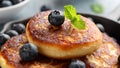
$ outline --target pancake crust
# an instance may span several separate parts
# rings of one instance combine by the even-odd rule
[[[79,30],[73,29],[71,32],[70,28],[71,30],[71,24],[70,20],[66,19],[65,20],[63,24],[57,29],[53,29],[53,28],[48,21],[48,16],[50,12],[51,11],[45,11],[47,12],[42,12],[38,14],[31,18],[31,19],[28,23],[26,29],[26,33],[28,40],[38,46],[39,50],[40,53],[45,55],[49,57],[60,59],[64,59],[73,58],[86,55],[86,54],[90,54],[91,53],[95,50],[100,46],[102,41],[102,37],[101,33],[94,23],[88,19],[82,16],[81,18],[86,22],[86,29],[84,30]]]
[[[120,66],[118,64],[118,57],[120,54],[120,46],[116,43],[114,39],[109,37],[108,35],[104,34],[103,35],[103,40],[102,44],[96,51],[91,54],[86,56],[87,62],[88,65],[89,63],[90,68],[120,68]]]
[[[66,60],[58,60],[50,58],[48,58],[40,54],[39,54],[35,60],[28,62],[22,61],[22,60],[19,55],[19,50],[22,45],[23,47],[23,44],[28,43],[27,39],[25,34],[23,34],[19,36],[16,36],[10,39],[5,43],[1,49],[0,56],[0,66],[3,68],[68,68],[68,66],[72,59]],[[86,63],[86,68],[119,68],[117,62],[118,55],[120,55],[120,49],[119,45],[115,42],[114,41],[113,39],[104,34],[103,35],[103,39],[104,37],[102,45],[94,52],[92,54],[84,56],[85,57],[77,58],[73,58],[76,59],[81,60]]]

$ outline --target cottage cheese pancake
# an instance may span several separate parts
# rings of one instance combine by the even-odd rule
[[[103,40],[102,44],[96,51],[91,54],[86,56],[87,61],[86,61],[88,65],[89,63],[89,66],[87,67],[94,68],[119,68],[118,61],[118,57],[120,54],[120,46],[116,43],[114,39],[109,37],[108,35],[104,34],[103,35]]]
[[[0,54],[0,64],[1,68],[68,68],[70,63],[72,59],[66,60],[60,60],[49,58],[46,57],[40,54],[33,60],[28,62],[22,60],[19,54],[19,51],[22,46],[27,43],[28,43],[27,39],[25,34],[21,34],[23,35],[16,36],[10,39],[2,46]],[[103,41],[101,46],[95,51],[93,53],[80,58],[73,58],[77,60],[81,60],[86,63],[86,68],[119,68],[118,65],[118,61],[117,59],[120,54],[120,48],[116,42],[111,38],[108,36],[104,34],[103,35]]]
[[[66,66],[65,63],[66,65],[68,61],[58,60],[51,59],[46,57],[39,54],[37,57],[38,58],[36,58],[32,61],[27,62],[22,60],[19,54],[19,51],[22,46],[27,43],[28,43],[28,41],[25,34],[21,34],[23,35],[16,36],[12,38],[5,43],[1,49],[0,56],[0,64],[1,68],[62,68]]]
[[[58,27],[60,28],[56,29],[53,27],[51,25],[48,20],[48,15],[49,15],[51,11],[47,11],[45,12],[41,12],[36,15],[33,17],[31,19],[28,23],[26,29],[26,34],[29,41],[30,42],[35,44],[39,48],[39,52],[44,55],[50,57],[58,59],[66,59],[75,58],[80,56],[84,56],[85,55],[90,54],[94,51],[100,46],[102,41],[102,37],[101,33],[94,23],[88,19],[82,16],[81,18],[86,22],[86,29],[80,30],[78,30],[73,28],[71,32],[71,22],[70,20],[65,18],[65,19],[64,23],[60,26]]]

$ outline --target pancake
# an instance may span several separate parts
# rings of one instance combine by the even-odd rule
[[[19,55],[19,49],[24,45],[22,44],[28,43],[28,42],[27,38],[25,34],[24,34],[17,36],[13,37],[10,39],[2,46],[0,54],[0,64],[1,68],[68,68],[69,65],[72,59],[66,60],[60,60],[49,58],[40,54],[33,60],[29,62],[26,62],[21,59]],[[117,62],[118,64],[118,60],[117,59],[120,54],[120,48],[118,44],[111,38],[105,34],[103,34],[103,41],[101,46],[95,51],[91,54],[87,55],[83,57],[78,58],[74,58],[74,60],[77,59],[75,60],[80,60],[84,62],[85,62],[86,66],[86,68],[119,68]]]
[[[65,66],[64,65],[68,63],[69,59],[68,61],[60,60],[56,60],[49,58],[46,57],[39,54],[35,60],[28,62],[22,61],[22,60],[19,55],[19,50],[23,45],[24,44],[28,43],[27,39],[25,34],[21,34],[23,35],[16,36],[10,39],[5,43],[1,49],[0,56],[0,64],[1,68],[64,68]]]
[[[73,29],[71,32],[70,28],[71,30],[71,23],[69,19],[65,19],[64,23],[57,29],[54,29],[50,24],[48,20],[48,15],[49,15],[51,11],[44,11],[46,12],[41,12],[36,15],[33,17],[31,19],[27,24],[26,30],[26,34],[29,41],[30,42],[36,44],[38,48],[40,53],[46,56],[51,58],[62,59],[68,59],[75,58],[80,56],[84,56],[85,55],[90,54],[94,51],[101,45],[102,41],[102,37],[101,33],[94,23],[88,19],[82,16],[81,18],[86,22],[86,29],[82,30]]]
[[[116,43],[114,39],[105,34],[103,34],[103,40],[102,44],[96,51],[91,54],[86,56],[87,62],[88,65],[89,63],[90,68],[120,68],[120,66],[118,64],[118,57],[120,54],[120,46]]]

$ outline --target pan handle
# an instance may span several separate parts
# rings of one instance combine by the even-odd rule
[[[107,15],[107,17],[113,20],[118,21],[120,22],[120,3],[114,10]]]

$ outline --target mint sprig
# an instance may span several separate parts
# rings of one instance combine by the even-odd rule
[[[103,13],[104,9],[102,5],[98,3],[95,3],[91,5],[91,8],[93,12],[98,13]]]
[[[86,27],[85,21],[82,20],[80,14],[78,15],[76,11],[76,8],[74,6],[70,5],[66,5],[65,7],[64,5],[64,13],[65,17],[71,20],[73,26],[78,29],[85,29]]]

